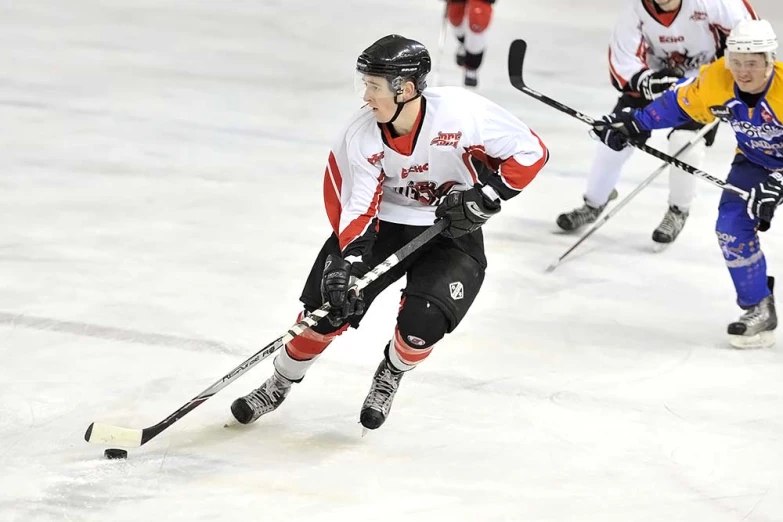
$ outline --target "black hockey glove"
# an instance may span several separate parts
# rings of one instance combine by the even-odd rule
[[[341,326],[349,316],[362,315],[364,311],[365,305],[362,292],[351,288],[357,280],[369,271],[369,267],[360,262],[352,264],[341,257],[330,254],[325,263],[321,284],[321,291],[323,302],[331,304],[331,309],[327,318],[334,327]]]
[[[669,69],[654,71],[647,69],[636,74],[629,83],[631,89],[640,93],[647,100],[652,101],[658,98],[682,77],[682,73]]]
[[[753,219],[758,218],[760,221],[759,230],[764,231],[769,228],[769,223],[772,219],[777,206],[783,202],[783,172],[775,171],[770,174],[765,181],[750,190],[747,202],[747,214]]]
[[[448,226],[442,233],[445,237],[454,238],[473,232],[481,227],[491,217],[499,212],[501,208],[500,203],[494,201],[481,190],[482,186],[477,184],[472,188],[465,191],[456,190],[448,194],[436,208],[436,218],[447,218],[451,221]]]
[[[616,151],[622,151],[627,145],[628,140],[642,140],[649,137],[649,131],[645,131],[635,119],[631,108],[626,108],[621,111],[605,116],[595,125],[593,131],[600,140],[610,148]]]

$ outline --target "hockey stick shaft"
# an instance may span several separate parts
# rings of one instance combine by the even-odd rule
[[[441,25],[438,42],[437,60],[435,61],[434,68],[432,75],[432,80],[431,82],[433,87],[437,87],[440,83],[441,63],[444,51],[447,34],[448,22],[448,1],[444,1],[444,9],[441,21]]]
[[[594,127],[601,127],[601,122],[594,119],[564,104],[528,87],[525,83],[523,77],[523,68],[527,45],[524,40],[514,40],[510,46],[508,62],[508,69],[510,81],[515,88],[535,98],[549,106],[584,122]],[[628,141],[630,145],[668,163],[688,173],[706,181],[724,190],[735,193],[746,201],[749,196],[748,192],[711,175],[645,144]]]
[[[84,436],[87,442],[125,447],[137,447],[144,444],[165,430],[251,369],[308,329],[314,326],[328,314],[330,307],[328,303],[306,315],[283,335],[256,352],[213,384],[176,410],[162,421],[152,426],[142,429],[130,429],[97,422],[91,423]],[[448,220],[440,220],[398,250],[372,269],[366,275],[356,282],[355,287],[359,290],[363,289],[443,231],[448,224]]]
[[[616,214],[655,179],[661,173],[671,165],[667,162],[664,162],[622,200],[615,205],[605,216],[592,227],[575,243],[553,263],[547,269],[547,271],[552,271],[569,255],[587,239],[599,229]],[[720,120],[717,120],[705,126],[687,143],[680,148],[672,157],[676,158],[692,147],[714,128],[719,124]]]

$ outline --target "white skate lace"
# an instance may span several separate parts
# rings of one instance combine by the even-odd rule
[[[401,375],[395,376],[388,368],[384,368],[381,374],[375,378],[365,404],[365,408],[371,408],[380,411],[385,414],[387,414],[393,398],[397,391]]]
[[[754,326],[767,320],[768,317],[767,308],[760,303],[759,305],[755,306],[744,313],[740,318],[740,322],[748,326]]]
[[[269,379],[262,386],[245,396],[245,401],[250,405],[256,417],[274,410],[281,402],[290,386],[284,382],[275,374]]]
[[[569,216],[573,222],[580,226],[588,223],[595,220],[600,213],[603,208],[594,208],[587,205],[583,205],[583,206],[572,211]]]
[[[677,234],[682,228],[685,221],[684,214],[675,212],[669,208],[658,228],[658,231],[670,236]]]

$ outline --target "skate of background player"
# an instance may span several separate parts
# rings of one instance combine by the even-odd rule
[[[358,410],[379,357],[378,332],[390,331],[399,296],[393,289],[375,303],[363,326],[322,359],[286,409],[250,430],[227,430],[213,421],[226,418],[233,385],[124,461],[109,461],[80,438],[97,411],[112,408],[106,422],[145,425],[156,408],[167,413],[290,324],[302,281],[329,225],[320,216],[323,163],[331,138],[356,106],[351,85],[357,44],[393,32],[417,34],[434,49],[442,4],[408,0],[330,4],[332,24],[301,14],[323,9],[323,2],[113,2],[10,2],[0,19],[4,81],[0,83],[0,111],[7,131],[0,143],[0,309],[6,314],[0,327],[0,517],[2,521],[200,521],[263,519],[321,522],[374,519],[380,521],[508,520],[634,522],[686,521],[767,522],[783,514],[780,377],[783,361],[780,350],[739,354],[723,348],[725,322],[737,316],[724,267],[713,258],[716,189],[702,188],[687,227],[665,256],[650,256],[647,230],[658,222],[665,205],[665,183],[652,183],[617,220],[581,248],[590,253],[548,275],[541,268],[570,245],[572,237],[551,235],[560,200],[579,199],[594,143],[581,125],[511,88],[506,69],[508,42],[523,36],[535,46],[526,65],[530,85],[589,114],[603,114],[616,97],[606,83],[606,42],[617,8],[616,0],[528,2],[498,1],[479,91],[517,113],[554,149],[546,171],[484,229],[490,265],[484,287],[467,320],[395,400],[395,414],[375,437],[359,439]],[[638,153],[617,189],[626,195],[659,161]],[[721,176],[733,153],[730,133],[721,133],[704,170]],[[783,28],[783,5],[776,0],[755,0],[755,10]],[[459,84],[461,72],[444,60],[443,83]],[[769,241],[764,252],[777,267],[781,248]],[[263,378],[268,360],[242,379]]]

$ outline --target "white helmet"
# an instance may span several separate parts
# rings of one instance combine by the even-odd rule
[[[774,53],[778,47],[777,37],[770,23],[766,20],[743,20],[736,25],[731,31],[726,41],[726,51],[734,53]]]

